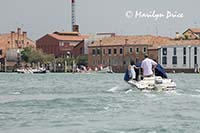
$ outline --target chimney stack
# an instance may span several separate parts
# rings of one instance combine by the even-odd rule
[[[19,36],[21,33],[21,28],[17,28],[17,32]]]
[[[13,31],[11,31],[11,48],[14,48],[15,36],[15,32]]]
[[[179,32],[176,32],[176,36],[175,39],[180,39],[180,36]]]
[[[73,32],[79,32],[79,25],[73,25]]]

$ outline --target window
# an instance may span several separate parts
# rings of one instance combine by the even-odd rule
[[[177,64],[177,56],[173,56],[172,59],[172,64],[175,65]]]
[[[114,54],[117,54],[117,49],[115,47],[114,52]]]
[[[133,52],[133,48],[129,48],[129,52],[132,53]]]
[[[100,48],[98,48],[97,51],[97,55],[100,55]]]
[[[92,49],[92,55],[95,55],[96,54],[96,50],[94,49]]]
[[[106,52],[105,54],[105,49],[103,49],[103,53],[105,56]]]
[[[183,64],[186,65],[186,56],[183,56]]]
[[[163,55],[167,55],[167,48],[163,48]]]
[[[139,48],[136,48],[136,54],[140,53],[139,52]]]
[[[124,49],[120,48],[120,54],[123,54],[123,50]]]
[[[81,46],[80,50],[80,54],[83,54],[83,48]]]
[[[108,48],[108,54],[110,55],[112,53],[110,48],[109,50]]]
[[[197,64],[197,56],[194,56],[194,64]]]
[[[163,65],[166,65],[167,63],[167,57],[163,57],[162,62]]]
[[[0,49],[0,55],[2,55],[2,49]]]
[[[143,53],[146,53],[147,52],[147,48],[145,46],[143,49]]]
[[[15,43],[18,44],[18,40],[15,40]]]
[[[186,47],[184,47],[183,50],[183,55],[186,55]]]
[[[93,65],[96,65],[96,63],[94,59],[93,61]]]
[[[173,49],[173,54],[176,55],[176,48]]]
[[[194,55],[197,55],[197,47],[194,47]]]

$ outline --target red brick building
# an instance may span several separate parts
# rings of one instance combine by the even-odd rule
[[[54,56],[58,57],[65,57],[67,56],[76,57],[84,54],[84,38],[86,37],[81,35],[77,32],[55,32],[52,34],[48,34],[42,37],[36,41],[36,45],[38,49],[41,49],[44,53],[56,55]]]
[[[124,72],[125,68],[129,65],[132,60],[136,63],[137,63],[142,61],[144,57],[144,54],[149,54],[149,56],[153,59],[158,60],[158,49],[162,44],[166,44],[166,42],[170,40],[170,38],[157,36],[145,35],[143,36],[115,36],[107,38],[104,38],[100,40],[95,41],[94,43],[89,45],[88,49],[89,51],[88,56],[88,60],[89,66],[93,67],[91,68],[97,67],[101,64],[104,66],[111,66],[114,72]]]
[[[16,64],[17,58],[17,51],[19,51],[24,48],[30,46],[35,48],[36,47],[35,42],[28,38],[27,36],[27,32],[23,31],[23,33],[20,27],[19,29],[18,27],[17,32],[13,31],[10,32],[12,33],[0,34],[0,65],[3,66],[1,65],[5,66],[5,61],[7,66],[12,66]]]
[[[88,63],[92,68],[97,67],[101,64],[105,67],[106,66],[111,66],[114,72],[124,72],[124,70],[130,63],[130,61],[134,61],[135,63],[139,62],[143,59],[144,55],[144,54],[148,52],[148,45],[144,43],[143,43],[135,38],[135,36],[113,36],[115,37],[105,38],[104,39],[95,41],[93,44],[89,45],[88,50],[89,50],[88,57]]]

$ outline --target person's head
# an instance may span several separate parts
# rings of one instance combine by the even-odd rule
[[[131,70],[131,65],[128,65],[128,70]]]
[[[132,59],[130,63],[132,67],[132,65],[135,65],[135,63]]]
[[[148,58],[148,54],[145,54],[144,57],[147,58]]]

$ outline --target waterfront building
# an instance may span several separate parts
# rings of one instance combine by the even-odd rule
[[[75,57],[86,54],[84,52],[84,39],[88,37],[86,36],[81,35],[79,32],[55,32],[51,34],[48,34],[42,37],[36,41],[36,45],[38,49],[41,49],[44,53],[48,54],[52,54],[56,56],[54,57],[69,57],[67,56],[74,57]]]
[[[88,46],[89,53],[88,54],[88,65],[94,69],[95,67],[99,67],[101,65],[105,66],[103,67],[110,66],[111,66],[114,72],[123,72],[125,68],[129,65],[131,60],[135,61],[135,63],[136,63],[142,60],[144,54],[147,53],[148,45],[144,43],[138,42],[142,40],[138,40],[134,37],[130,36],[114,36],[112,37],[100,39]]]
[[[184,38],[187,39],[199,39],[200,37],[200,28],[190,28],[186,30],[183,34]]]
[[[136,63],[140,63],[143,59],[144,58],[144,54],[149,54],[149,56],[153,59],[157,61],[158,59],[158,49],[162,44],[166,44],[170,39],[171,38],[156,36],[149,35],[137,36],[120,36],[116,35],[111,37],[99,39],[93,43],[88,46],[89,51],[88,56],[88,65],[92,67],[93,68],[98,67],[101,63],[104,67],[107,66],[111,66],[114,72],[123,72],[130,63],[132,60]]]
[[[158,54],[159,59],[158,60],[161,65],[169,72],[196,72],[199,70],[200,60],[200,40],[196,39],[197,40],[171,40],[167,45],[159,47]]]
[[[17,32],[13,31],[10,32],[12,33],[0,34],[0,66],[1,70],[5,71],[5,69],[13,71],[15,65],[20,61],[19,55],[21,50],[26,47],[30,47],[29,46],[34,48],[36,47],[35,42],[28,38],[27,36],[27,32],[23,31],[23,33],[20,27],[19,29],[18,27]]]

